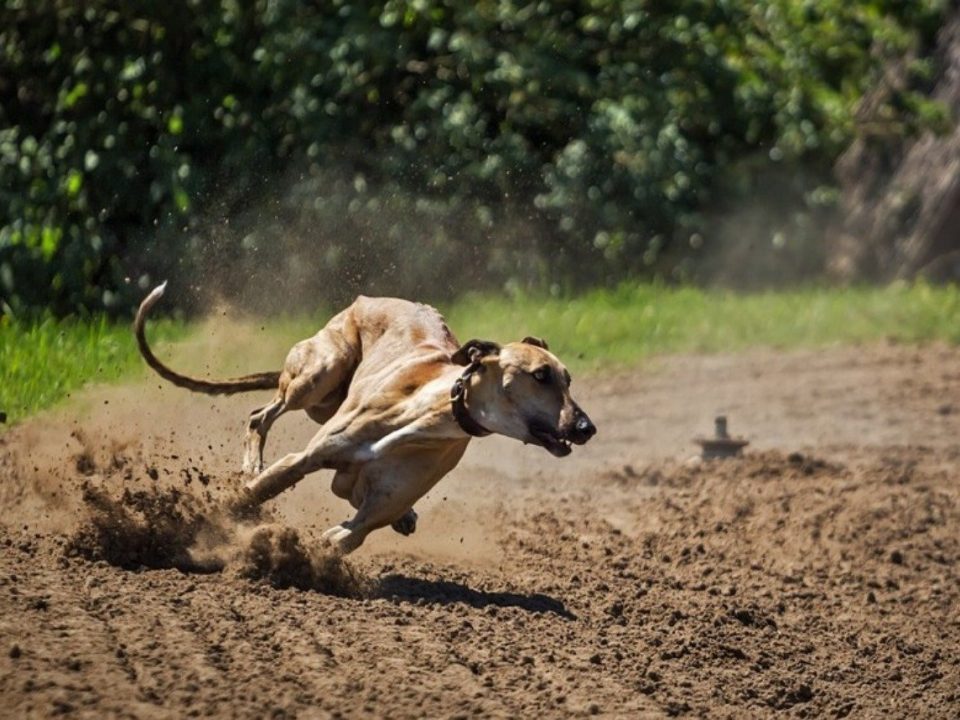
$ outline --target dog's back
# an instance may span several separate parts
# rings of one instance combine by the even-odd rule
[[[452,352],[457,349],[457,342],[440,313],[430,306],[396,298],[371,298],[361,294],[346,311],[352,314],[358,330],[362,356],[367,357],[372,353],[365,352],[382,343],[393,345],[397,353],[409,352],[421,346],[426,346]],[[377,351],[381,352],[385,349],[378,346]]]
[[[350,341],[353,371],[340,390],[341,397],[362,395],[368,397],[378,394],[375,389],[392,394],[397,384],[403,384],[410,374],[418,376],[417,385],[424,380],[423,373],[430,374],[430,366],[446,364],[451,354],[456,351],[458,344],[439,312],[431,306],[401,299],[359,296],[341,315],[331,320],[327,327],[336,326],[341,336]]]

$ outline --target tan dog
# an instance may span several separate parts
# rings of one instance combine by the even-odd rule
[[[389,525],[402,534],[412,534],[417,524],[413,505],[458,463],[472,437],[496,433],[542,446],[557,457],[571,453],[571,443],[584,444],[597,430],[570,395],[570,374],[542,340],[530,338],[503,346],[475,339],[460,347],[435,308],[398,299],[359,297],[312,338],[299,342],[290,350],[281,373],[261,373],[225,381],[205,381],[184,376],[163,365],[152,353],[143,334],[146,314],[164,293],[165,283],[151,292],[137,311],[135,330],[140,350],[147,363],[166,379],[179,386],[209,394],[227,394],[277,387],[275,399],[250,415],[243,468],[256,476],[246,483],[243,503],[260,504],[295,484],[307,474],[324,468],[336,470],[332,483],[333,494],[348,500],[357,510],[355,517],[326,531],[323,536],[342,554],[358,548],[371,531]],[[262,453],[268,429],[284,411],[301,409],[323,426],[302,452],[289,454],[262,471]]]

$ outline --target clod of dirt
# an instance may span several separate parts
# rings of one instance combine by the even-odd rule
[[[797,687],[786,694],[777,706],[780,709],[785,709],[797,704],[809,702],[813,698],[814,694],[810,686],[806,684],[802,684]]]
[[[277,524],[241,525],[233,514],[219,506],[212,506],[193,494],[174,488],[124,491],[118,498],[88,483],[83,489],[83,502],[90,515],[67,541],[66,554],[104,562],[124,568],[175,568],[185,572],[217,573],[231,566],[240,577],[268,582],[274,586],[314,590],[340,596],[357,596],[363,591],[362,584],[338,556],[305,545],[296,530]],[[258,508],[244,519],[253,523],[264,520]]]
[[[131,569],[143,566],[154,568],[174,568],[194,572],[212,572],[222,569],[223,561],[209,553],[199,561],[190,550],[202,536],[209,546],[216,540],[227,543],[231,532],[222,517],[204,508],[199,500],[174,488],[159,490],[124,491],[118,499],[88,484],[83,489],[83,501],[90,514],[66,543],[67,555],[76,555],[92,560],[102,560],[122,568]]]
[[[338,555],[306,546],[295,529],[277,524],[270,524],[256,527],[239,554],[237,573],[242,577],[257,580],[265,580],[275,587],[293,587],[304,590],[316,590],[328,594],[347,597],[358,596],[363,590],[362,583]]]
[[[91,453],[85,450],[75,456],[75,466],[77,471],[83,475],[92,475],[96,470],[95,462]]]

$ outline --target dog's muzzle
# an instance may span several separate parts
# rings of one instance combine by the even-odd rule
[[[555,456],[562,457],[569,455],[572,450],[571,444],[583,445],[597,433],[595,425],[590,421],[589,417],[578,408],[570,427],[562,431],[540,422],[535,421],[529,424],[529,432],[535,438],[537,442]]]

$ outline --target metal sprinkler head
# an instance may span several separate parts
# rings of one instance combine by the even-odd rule
[[[702,447],[701,458],[706,459],[727,458],[741,455],[743,447],[749,444],[747,440],[740,438],[732,438],[728,433],[726,416],[721,415],[715,418],[715,436],[710,438],[698,437],[693,441]]]

